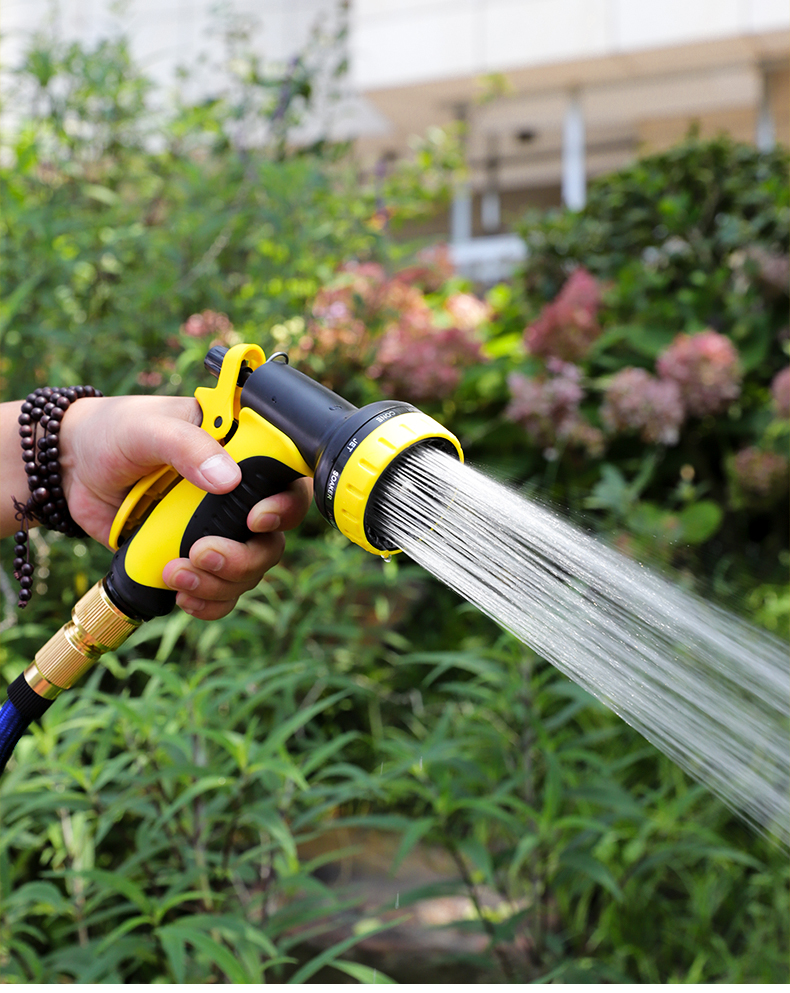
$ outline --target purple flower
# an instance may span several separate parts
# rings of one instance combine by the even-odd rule
[[[676,445],[679,439],[679,430],[685,415],[679,387],[673,380],[659,380],[643,369],[628,367],[616,374],[609,383],[601,410],[601,418],[608,431],[613,434],[638,430],[643,440],[649,443],[660,443],[666,445]]]
[[[771,384],[771,390],[776,416],[784,418],[790,417],[790,365],[777,374],[774,378]]]
[[[536,321],[526,328],[524,338],[526,347],[533,355],[550,356],[573,362],[584,357],[601,332],[597,319],[600,302],[600,287],[592,275],[582,267],[578,267],[571,275],[553,302],[545,306]]]
[[[788,459],[771,451],[766,451],[750,446],[737,453],[732,464],[732,468],[736,483],[743,492],[759,499],[774,499],[782,496],[788,487]]]
[[[581,372],[577,366],[551,358],[547,364],[549,375],[535,378],[530,378],[519,373],[511,373],[507,380],[512,399],[505,412],[505,417],[521,425],[538,445],[545,450],[551,450],[559,442],[586,449],[590,455],[600,455],[603,450],[604,440],[601,432],[584,420],[579,413],[579,405],[584,395],[580,380]]]
[[[687,413],[698,417],[720,413],[726,409],[730,403],[739,397],[741,389],[741,373],[738,353],[729,339],[713,330],[709,329],[693,335],[680,334],[657,360],[657,370],[662,379],[674,381],[680,389],[680,396]]]
[[[368,371],[371,377],[379,380],[384,394],[416,402],[441,400],[453,394],[460,382],[464,370],[482,360],[479,344],[468,331],[457,328],[437,328],[431,323],[429,314],[417,313],[403,313],[400,320],[388,328],[379,341],[374,362]]]

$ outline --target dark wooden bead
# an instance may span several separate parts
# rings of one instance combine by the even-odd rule
[[[63,492],[62,488],[58,485],[52,483],[53,476],[48,479],[52,498],[58,500],[63,497]]]
[[[34,462],[30,462],[25,465],[25,471],[29,476],[38,473],[38,467]]]
[[[31,576],[23,576],[19,581],[22,591],[28,590],[32,587],[33,581]]]
[[[57,407],[61,408],[64,411],[68,409],[72,401],[66,395],[62,395],[56,400]]]
[[[31,462],[35,460],[35,453],[30,450],[23,450],[22,457],[23,461],[27,463]]]
[[[60,498],[56,500],[56,505],[59,509],[63,509],[66,508],[66,503],[65,499],[61,498]]]
[[[48,430],[49,434],[57,436],[60,432],[61,426],[59,422],[55,420],[51,420],[48,425]]]
[[[29,413],[21,413],[18,418],[18,423],[23,426],[32,424],[32,420]]]
[[[50,418],[59,421],[62,419],[64,412],[62,409],[55,407],[52,411]]]
[[[20,529],[13,535],[14,540],[17,545],[24,544],[27,540],[27,531]]]
[[[19,431],[20,437],[24,438],[33,436],[34,430],[31,425],[21,425]]]
[[[29,398],[22,404],[20,409],[22,413],[26,414],[30,414],[33,408],[33,405]]]
[[[50,502],[45,503],[41,508],[41,513],[48,518],[55,512],[56,507],[50,498]]]
[[[62,475],[58,472],[51,472],[48,477],[47,482],[52,487],[56,487],[61,485],[62,481]]]
[[[24,606],[31,598],[31,594],[30,590],[26,589],[21,589],[18,597],[19,605]]]
[[[32,564],[28,563],[23,563],[20,567],[20,571],[21,575],[26,576],[32,576],[34,569]]]
[[[86,387],[79,385],[72,388],[76,398],[81,398],[86,395],[85,391]]]
[[[51,447],[47,447],[46,451],[46,455],[49,462],[58,461],[59,457],[59,449],[57,445]]]
[[[33,498],[37,504],[42,504],[48,500],[50,495],[48,489],[44,487],[38,487],[32,494]]]

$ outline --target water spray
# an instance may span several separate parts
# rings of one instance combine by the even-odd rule
[[[8,688],[8,699],[0,709],[0,771],[29,724],[43,715],[60,692],[73,686],[105,652],[117,649],[143,622],[172,611],[177,596],[161,579],[167,562],[188,555],[193,543],[210,534],[245,542],[253,536],[245,521],[256,502],[285,490],[300,476],[313,476],[316,506],[328,522],[365,550],[386,557],[398,551],[372,523],[378,485],[388,469],[408,450],[421,446],[436,448],[462,461],[461,445],[452,433],[410,404],[388,400],[357,407],[289,365],[283,352],[267,358],[257,345],[239,344],[229,349],[214,347],[205,358],[205,366],[218,380],[214,388],[199,387],[195,394],[202,411],[202,428],[221,443],[240,468],[243,479],[232,492],[221,495],[208,494],[165,465],[136,483],[119,509],[110,532],[110,546],[116,551],[107,575],[78,600],[70,619],[37,653],[33,662]]]

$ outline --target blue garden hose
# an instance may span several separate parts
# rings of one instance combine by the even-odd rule
[[[8,698],[0,709],[0,772],[2,772],[17,743],[31,723],[41,717],[51,705],[54,700],[47,700],[35,693],[24,679],[24,675],[20,675],[8,688]]]

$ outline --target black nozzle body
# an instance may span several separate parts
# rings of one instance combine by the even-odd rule
[[[246,381],[242,390],[240,401],[242,407],[249,407],[285,434],[292,440],[307,463],[314,469],[329,440],[341,424],[359,409],[337,394],[284,362],[268,361],[257,368]]]

